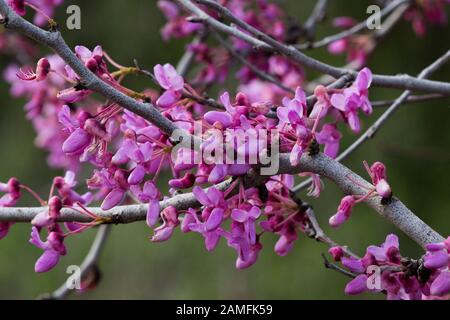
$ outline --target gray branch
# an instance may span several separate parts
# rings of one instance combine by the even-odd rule
[[[190,0],[175,0],[179,3],[189,12],[194,15],[195,21],[199,21],[219,31],[238,38],[252,45],[255,49],[279,52],[304,66],[319,72],[330,75],[334,78],[339,78],[345,74],[350,74],[355,78],[357,74],[357,71],[336,67],[307,56],[293,46],[284,44],[246,23],[246,22],[235,17],[231,11],[212,0],[193,0],[196,2],[211,7],[237,26],[230,26],[215,19],[197,6]],[[374,74],[372,84],[375,86],[433,93],[438,93],[446,95],[450,95],[450,83],[438,81],[420,79],[404,74],[394,75],[382,75]]]
[[[316,173],[333,181],[344,193],[362,195],[368,192],[359,185],[365,186],[369,189],[374,187],[368,182],[342,164],[322,154],[314,156],[303,155],[298,166],[290,166],[289,155],[283,153],[280,157],[280,168],[279,173],[292,174],[303,172],[311,172]],[[395,197],[389,204],[383,205],[379,196],[373,196],[366,200],[367,204],[377,212],[401,230],[417,243],[424,247],[427,243],[443,241],[444,238],[431,228],[419,218],[399,200]],[[108,211],[103,211],[99,208],[90,208],[90,211],[103,218],[109,223],[124,224],[146,220],[147,205],[141,204],[115,207]],[[0,221],[30,222],[35,216],[45,208],[40,207],[36,208],[0,208]],[[201,206],[192,193],[185,193],[160,202],[162,210],[170,205],[180,210]],[[59,221],[64,222],[71,221],[88,222],[92,219],[72,209],[63,209]],[[255,173],[250,173],[246,178],[246,186],[262,184],[266,180]],[[216,186],[219,190],[227,190],[233,181],[230,179]]]

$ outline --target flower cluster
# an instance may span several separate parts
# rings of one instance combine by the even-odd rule
[[[354,274],[355,278],[346,285],[345,292],[351,295],[359,294],[367,291],[372,292],[384,292],[389,300],[412,300],[448,298],[450,291],[450,273],[449,269],[450,263],[450,237],[442,243],[435,243],[427,245],[427,253],[423,258],[416,260],[402,257],[399,250],[399,241],[397,235],[389,234],[382,246],[368,246],[364,257],[360,258],[344,256],[342,247],[334,247],[330,249],[330,253],[336,261],[340,261],[344,267]]]
[[[281,151],[291,153],[291,162],[294,166],[314,141],[325,146],[325,152],[331,156],[338,154],[340,135],[336,123],[357,118],[356,108],[369,108],[368,89],[370,82],[370,70],[364,69],[350,88],[330,91],[320,85],[315,91],[317,101],[309,116],[306,95],[299,86],[294,97],[285,97],[277,110],[278,120],[267,116],[270,111],[263,102],[252,103],[245,93],[239,92],[232,101],[228,92],[221,93],[220,101],[225,110],[202,111],[206,107],[184,96],[187,92],[195,96],[196,92],[170,64],[154,66],[155,79],[162,90],[160,95],[134,92],[121,84],[118,75],[126,75],[127,67],[110,73],[108,63],[117,66],[99,46],[92,50],[78,45],[74,51],[87,68],[113,87],[141,101],[153,100],[162,113],[179,127],[193,133],[199,125],[202,143],[198,152],[185,147],[178,148],[171,138],[149,122],[113,103],[100,103],[91,97],[92,92],[81,85],[78,77],[71,68],[54,56],[41,58],[34,69],[10,67],[6,74],[15,95],[27,97],[30,101],[26,106],[27,116],[35,125],[37,131],[47,139],[37,137],[51,153],[51,164],[70,170],[76,170],[85,163],[94,167],[92,175],[87,181],[87,187],[96,193],[81,196],[73,191],[75,173],[71,172],[66,179],[56,178],[54,186],[60,194],[51,198],[48,205],[42,202],[47,209],[33,219],[32,243],[45,251],[35,268],[39,272],[50,270],[67,251],[62,241],[69,234],[77,233],[97,223],[96,217],[92,217],[93,223],[85,226],[66,224],[67,233],[56,223],[63,205],[72,208],[85,205],[93,201],[101,201],[102,210],[109,210],[122,203],[128,196],[148,205],[147,223],[154,231],[153,242],[167,241],[179,225],[183,232],[196,232],[204,236],[207,250],[213,250],[222,237],[238,253],[237,268],[245,268],[255,263],[262,246],[258,238],[265,232],[275,232],[280,238],[274,249],[280,255],[287,254],[298,237],[298,232],[305,228],[305,216],[300,204],[292,198],[289,188],[293,186],[293,176],[287,175],[266,182],[262,187],[267,195],[261,198],[261,189],[245,187],[244,175],[265,156],[270,152],[273,138],[263,134],[272,130],[279,130]],[[177,211],[175,207],[159,208],[162,197],[156,183],[161,172],[169,167],[173,177],[169,181],[172,194],[194,187],[193,192],[203,207],[200,212],[192,208],[186,211]],[[17,197],[12,182],[1,189],[7,192],[5,205],[14,205]],[[220,183],[233,176],[235,181],[225,190],[218,190],[213,186],[205,189],[204,185]],[[319,176],[311,174],[314,179],[311,194],[318,197],[322,188]],[[47,241],[41,241],[38,236],[41,229],[47,229]],[[226,149],[232,150],[225,159],[216,158]],[[190,161],[200,152],[202,156],[199,162]],[[331,123],[322,123],[329,115],[335,120]],[[228,219],[231,223],[230,230],[224,227]],[[341,99],[340,105],[334,106],[333,101]],[[234,134],[239,130],[246,135]],[[258,224],[263,231],[257,233]]]
[[[255,264],[262,247],[261,238],[268,233],[276,234],[277,239],[273,249],[279,256],[285,256],[291,251],[302,233],[310,236],[314,224],[308,214],[309,207],[292,192],[296,175],[284,174],[259,175],[273,157],[288,153],[291,166],[298,166],[306,152],[313,156],[322,149],[327,156],[334,158],[339,154],[342,127],[357,133],[361,128],[360,113],[372,114],[372,107],[368,97],[373,75],[369,68],[361,69],[354,80],[341,88],[330,89],[318,84],[309,98],[303,88],[304,74],[302,69],[288,58],[272,52],[261,54],[242,41],[234,39],[230,46],[259,69],[276,79],[282,86],[260,80],[247,64],[238,71],[240,85],[235,95],[221,90],[218,100],[206,99],[202,94],[206,87],[227,78],[232,58],[225,49],[211,46],[200,38],[188,47],[202,67],[192,80],[185,78],[170,64],[158,64],[150,71],[119,65],[100,45],[92,49],[77,45],[74,51],[81,64],[112,88],[142,103],[151,103],[161,115],[199,140],[191,145],[170,136],[155,125],[110,100],[100,100],[73,69],[56,55],[39,58],[35,66],[9,65],[4,75],[11,88],[12,96],[26,98],[25,112],[37,132],[36,144],[49,153],[49,166],[65,170],[65,176],[54,178],[48,201],[42,200],[36,192],[12,178],[6,183],[0,183],[0,207],[16,206],[23,190],[32,193],[43,209],[32,220],[31,243],[43,251],[35,266],[36,273],[50,271],[66,253],[65,238],[108,221],[92,213],[85,207],[97,201],[103,210],[110,210],[120,205],[135,202],[147,205],[146,224],[153,230],[152,243],[168,241],[177,229],[184,233],[197,233],[203,238],[206,249],[212,252],[222,241],[237,252],[236,267],[241,270]],[[396,236],[390,236],[381,247],[369,247],[364,258],[347,257],[341,247],[331,248],[331,255],[358,276],[346,288],[351,295],[366,290],[363,285],[370,275],[369,267],[375,265],[383,269],[382,291],[388,292],[388,298],[414,298],[446,295],[448,291],[448,242],[429,245],[427,254],[421,261],[405,260],[399,254]],[[294,43],[298,36],[279,6],[267,0],[221,0],[237,17],[283,43]],[[392,193],[383,163],[376,162],[370,166],[365,164],[373,186],[360,185],[365,194],[345,196],[329,222],[332,227],[338,227],[348,220],[355,204],[377,195],[383,203],[391,201]],[[203,33],[203,27],[191,20],[172,1],[160,0],[157,4],[169,21],[161,32],[165,40]],[[357,60],[364,64],[371,38],[353,36],[332,44],[329,49],[335,53],[347,51],[352,61]],[[12,0],[8,2],[19,15],[24,15],[27,5],[47,21],[60,1],[26,1]],[[125,86],[122,80],[130,74],[143,74],[152,78],[156,87],[137,92]],[[198,203],[180,208],[176,205],[167,206],[164,199],[191,191]],[[312,178],[308,196],[319,197],[323,187],[320,175],[304,171],[299,176]],[[86,223],[61,223],[66,208],[85,215]],[[88,192],[82,194],[75,190],[81,169],[89,174],[86,184]],[[168,177],[169,195],[164,196],[158,183],[162,175]],[[0,239],[6,236],[12,224],[8,222],[0,222]],[[342,18],[335,25],[345,28],[351,27],[352,21]],[[205,8],[215,18],[218,14]]]

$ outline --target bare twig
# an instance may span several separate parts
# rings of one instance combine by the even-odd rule
[[[326,10],[328,2],[328,0],[318,0],[311,14],[308,18],[303,27],[304,27],[305,33],[305,38],[310,42],[314,40],[315,34],[317,24],[323,20],[326,14]]]
[[[367,22],[368,21],[364,20],[352,27],[339,33],[326,37],[316,42],[312,43],[308,43],[296,45],[296,49],[303,50],[313,48],[319,48],[327,45],[331,43],[348,37],[366,29],[367,27]],[[382,9],[380,13],[380,17],[383,18],[401,5],[405,5],[405,3],[407,7],[411,0],[397,0],[399,1],[390,2],[386,7]]]

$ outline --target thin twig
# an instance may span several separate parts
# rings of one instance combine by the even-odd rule
[[[326,14],[326,9],[328,4],[328,0],[318,0],[315,5],[311,14],[308,18],[303,27],[304,27],[305,37],[309,42],[313,41],[315,34],[317,24],[323,20]]]
[[[435,100],[448,98],[448,96],[445,96],[437,94],[427,94],[425,95],[419,95],[409,96],[403,104],[412,104],[425,102]],[[379,108],[388,106],[392,105],[395,101],[396,100],[379,100],[371,103],[373,108]]]
[[[295,46],[297,49],[302,50],[314,48],[318,48],[329,45],[330,43],[346,38],[366,29],[367,27],[367,22],[368,21],[364,20],[352,27],[339,33],[326,37],[316,42],[312,43],[308,43],[300,44]],[[380,18],[384,18],[387,15],[393,11],[398,7],[403,4],[410,3],[412,0],[399,0],[390,3],[384,8],[380,11]]]

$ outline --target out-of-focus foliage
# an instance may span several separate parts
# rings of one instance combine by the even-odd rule
[[[240,271],[235,269],[233,252],[226,248],[224,240],[216,251],[209,253],[203,248],[201,236],[194,234],[180,235],[178,231],[172,240],[161,244],[149,243],[150,231],[144,223],[114,227],[101,261],[102,281],[96,290],[82,297],[92,299],[98,298],[139,299],[165,298],[180,299],[212,298],[335,299],[347,298],[342,291],[347,279],[340,274],[323,268],[320,254],[327,251],[324,246],[302,237],[288,257],[278,257],[272,250],[263,250],[257,264],[248,270]],[[450,204],[448,200],[450,173],[450,104],[448,99],[439,101],[403,106],[373,140],[368,142],[344,162],[363,175],[362,160],[378,160],[387,164],[389,180],[394,191],[410,208],[439,232],[446,235],[450,234]],[[141,65],[149,68],[158,63],[176,62],[183,52],[184,43],[177,42],[163,43],[158,32],[164,21],[153,0],[135,0],[131,1],[111,0],[79,1],[66,1],[80,5],[82,12],[82,31],[69,31],[62,27],[63,34],[70,45],[82,44],[89,47],[99,44],[122,64],[131,66],[135,57]],[[40,252],[27,243],[30,230],[30,225],[15,225],[8,237],[0,242],[0,298],[33,298],[42,293],[51,291],[65,281],[67,266],[80,263],[88,249],[95,232],[91,231],[68,240],[69,253],[52,273],[41,275],[33,273],[34,262]],[[33,131],[22,110],[23,101],[12,99],[8,94],[7,84],[0,80],[0,182],[14,175],[45,195],[53,175],[61,173],[47,169],[44,153],[33,147]],[[410,23],[401,22],[379,47],[368,64],[375,73],[403,73],[416,74],[449,48],[444,36],[450,32],[449,28],[430,27],[428,36],[422,39],[417,38],[411,29]],[[387,233],[394,232],[401,236],[401,249],[404,255],[416,256],[422,253],[419,247],[368,208],[360,206],[355,210],[353,218],[339,230],[331,230],[325,222],[335,209],[342,194],[333,184],[326,181],[326,190],[319,204],[311,201],[326,232],[342,243],[361,253],[367,245],[382,243]],[[331,17],[345,15],[363,19],[370,1],[342,1],[330,1],[328,18],[318,31],[319,37],[336,31],[329,27]],[[293,17],[302,21],[308,16],[314,1],[283,0]],[[344,58],[331,56],[324,49],[314,52],[314,56],[335,65],[345,64]],[[394,98],[400,91],[375,89],[371,93],[372,100]],[[143,88],[148,80],[136,78],[127,83],[136,88]],[[450,68],[446,66],[434,78],[448,80]],[[57,20],[64,26],[65,5],[59,9]],[[262,241],[265,246],[272,247],[276,239],[267,237]],[[349,144],[355,137],[349,131],[343,145]],[[366,127],[379,114],[381,110],[363,122]],[[9,60],[1,58],[0,66],[3,70]],[[383,298],[375,295],[364,295],[358,298]],[[29,199],[22,205],[36,205]]]

